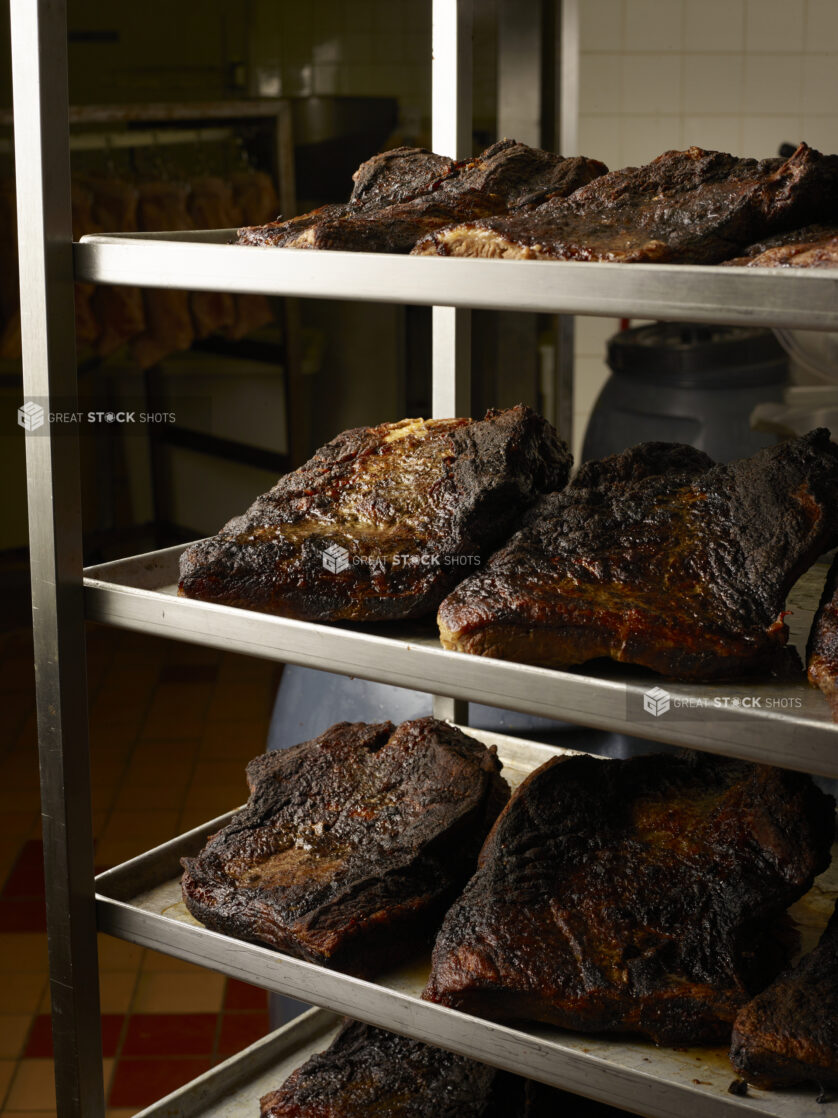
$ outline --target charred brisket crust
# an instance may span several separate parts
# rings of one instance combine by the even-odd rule
[[[556,759],[539,768],[520,787],[495,824],[481,852],[477,872],[448,913],[436,941],[426,999],[495,1020],[533,1020],[582,1031],[638,1032],[662,1044],[711,1043],[726,1040],[737,1012],[784,964],[768,934],[772,921],[810,888],[815,875],[827,867],[834,828],[834,800],[819,791],[807,775],[708,756],[649,755],[628,760]]]
[[[524,527],[477,572],[458,585],[441,605],[438,616],[443,645],[457,650],[562,668],[601,656],[645,666],[672,678],[728,678],[750,670],[780,668],[788,633],[782,618],[786,597],[793,584],[821,553],[838,542],[838,451],[823,428],[800,438],[763,450],[749,459],[709,468],[697,455],[687,471],[642,475],[650,453],[644,445],[627,452],[620,463],[589,464],[568,489],[542,497],[524,518]]]
[[[825,225],[813,225],[779,234],[749,247],[742,255],[724,263],[729,266],[766,267],[818,267],[838,264],[838,224]]]
[[[817,947],[741,1010],[734,1024],[730,1057],[735,1071],[750,1083],[762,1088],[778,1088],[808,1083],[838,1089],[838,908],[833,914]]]
[[[453,420],[409,421],[344,432],[256,501],[245,514],[230,521],[216,536],[191,546],[181,556],[180,594],[205,600],[310,620],[386,620],[431,615],[450,588],[516,527],[522,512],[541,493],[564,485],[572,458],[547,421],[521,405],[503,412],[489,411],[483,421]],[[345,548],[351,558],[347,569],[334,573],[323,566],[323,551],[333,543]]]
[[[682,152],[668,151],[644,167],[631,167],[600,176],[565,199],[550,199],[526,214],[511,214],[458,225],[425,236],[413,250],[416,254],[465,255],[522,258],[635,262],[711,264],[730,258],[746,246],[770,234],[834,217],[838,157],[824,156],[802,144],[788,160],[771,159],[759,162],[694,147]]]
[[[353,251],[408,253],[419,238],[450,223],[469,221],[504,212],[509,208],[529,208],[549,196],[565,196],[607,170],[603,163],[579,157],[569,159],[510,140],[501,140],[473,159],[456,163],[419,148],[401,148],[375,156],[361,166],[354,176],[355,187],[348,203],[333,204],[289,220],[278,220],[259,227],[244,227],[238,231],[237,244]]]
[[[368,1118],[373,1115],[401,1118],[548,1118],[572,1114],[573,1118],[616,1118],[625,1112],[525,1079],[435,1047],[356,1022],[346,1022],[328,1049],[311,1057],[278,1088],[260,1099],[260,1118]]]
[[[432,190],[447,179],[455,171],[456,165],[450,158],[437,155],[424,148],[402,146],[376,155],[364,162],[352,176],[354,184],[350,199],[350,203],[368,206],[385,206],[402,203]]]
[[[347,1118],[368,1118],[371,1114],[396,1118],[523,1118],[525,1080],[461,1056],[370,1026],[355,1022],[346,1024],[327,1050],[313,1056],[292,1074],[279,1089],[264,1096],[260,1101],[262,1118],[321,1118],[325,1115]]]
[[[807,647],[808,678],[812,684],[820,688],[830,703],[834,719],[838,723],[838,557],[835,558],[829,571],[820,603],[814,619]]]
[[[473,870],[480,845],[509,795],[495,752],[445,723],[426,718],[400,724],[339,723],[309,742],[259,758],[247,770],[252,791],[246,807],[193,858],[184,858],[183,898],[192,915],[210,929],[278,949],[300,958],[352,974],[373,975],[411,955],[432,935],[446,908]]]

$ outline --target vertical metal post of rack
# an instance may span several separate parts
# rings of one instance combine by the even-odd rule
[[[63,1118],[98,1118],[104,1111],[94,896],[82,579],[81,498],[78,429],[50,424],[50,411],[76,411],[77,384],[75,352],[67,70],[67,30],[65,0],[10,0],[24,391],[25,402],[44,408],[43,415],[30,406],[26,450],[36,687],[52,1017],[58,1114]]]
[[[558,33],[556,74],[557,134],[554,138],[554,148],[567,157],[579,154],[580,17],[579,0],[561,0]],[[558,315],[556,321],[555,416],[553,420],[560,436],[572,447],[573,443],[574,401],[575,322],[572,315]]]
[[[471,155],[472,135],[472,82],[473,0],[432,0],[432,148],[436,153],[462,159]],[[471,411],[471,311],[443,305],[432,308],[432,413],[437,418],[469,415]],[[466,724],[468,702],[434,695],[434,713],[436,717]]]

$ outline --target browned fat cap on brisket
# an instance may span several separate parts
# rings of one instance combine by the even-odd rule
[[[776,232],[835,217],[835,198],[838,185],[838,157],[823,155],[802,144],[789,159],[752,160],[694,147],[684,151],[668,151],[647,165],[603,174],[565,199],[551,199],[526,214],[512,214],[452,226],[425,237],[413,250],[416,254],[629,262],[712,264],[732,256],[747,245]]]
[[[834,720],[838,723],[838,558],[835,558],[829,571],[820,603],[810,633],[807,649],[807,669],[810,682],[821,689],[829,702]]]
[[[734,1068],[739,1075],[757,1087],[773,1089],[809,1083],[824,1088],[838,1088],[838,910],[835,910],[817,946],[792,969],[782,974],[766,989],[740,1011],[734,1023],[730,1056]]]
[[[838,542],[838,449],[823,428],[729,464],[713,466],[707,456],[675,444],[643,444],[612,458],[583,466],[575,481],[563,491],[543,497],[525,517],[524,527],[444,600],[437,615],[444,648],[564,669],[600,657],[645,666],[672,678],[703,679],[733,677],[747,670],[778,668],[786,664],[788,631],[783,619],[787,592],[818,556]]]
[[[587,1032],[634,1032],[665,1045],[726,1042],[736,1013],[785,963],[771,926],[827,866],[834,829],[834,800],[820,791],[807,775],[705,755],[648,755],[628,760],[554,759],[537,770],[519,788],[499,818],[481,851],[478,870],[447,914],[436,941],[426,999],[494,1020],[531,1020]]]
[[[490,411],[482,421],[467,419],[406,420],[347,431],[319,450],[309,462],[286,476],[213,537],[190,546],[181,557],[180,594],[202,600],[310,620],[387,620],[432,614],[448,591],[519,525],[522,512],[541,494],[566,484],[572,458],[550,424],[528,408],[519,405],[506,411]]]
[[[400,724],[338,723],[314,740],[257,758],[247,767],[251,794],[246,807],[193,858],[185,858],[182,891],[188,911],[208,928],[245,940],[268,945],[299,958],[353,974],[370,975],[408,957],[427,942],[449,904],[473,871],[481,844],[509,794],[496,753],[449,724],[426,717]]]
[[[456,163],[419,148],[401,148],[375,156],[355,172],[355,187],[348,203],[336,203],[292,219],[239,230],[237,243],[334,250],[407,253],[422,236],[446,225],[505,212],[511,207],[529,207],[549,196],[565,196],[607,170],[603,163],[579,157],[569,159],[510,140],[501,140],[473,159]]]
[[[743,255],[725,262],[727,266],[766,267],[817,268],[838,266],[838,224],[826,225],[812,225],[802,229],[791,230],[767,239],[749,247]]]

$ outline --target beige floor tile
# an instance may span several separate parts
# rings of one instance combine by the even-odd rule
[[[247,761],[265,751],[268,725],[266,720],[248,720],[235,723],[215,722],[208,723],[203,733],[200,754],[202,760],[210,760],[214,759]]]
[[[208,821],[226,812],[240,807],[247,799],[247,788],[238,786],[234,788],[218,788],[206,787],[190,790],[184,802],[180,830],[183,830],[183,819],[203,814],[203,819]]]
[[[265,683],[236,682],[225,686],[216,687],[207,713],[210,720],[238,720],[250,714],[265,718],[269,715],[275,695],[274,687]]]
[[[99,934],[98,939],[98,955],[100,972],[135,972],[139,969],[143,962],[145,952],[142,947],[107,935]]]
[[[132,1108],[110,1108],[106,1110],[105,1118],[133,1118],[139,1112]],[[3,1118],[8,1118],[4,1113]]]
[[[209,760],[199,759],[196,763],[192,778],[191,786],[193,790],[202,787],[209,786],[247,789],[245,764],[238,760],[213,759]]]
[[[222,1006],[225,980],[222,975],[206,972],[200,974],[182,973],[162,973],[148,972],[140,975],[133,1011],[139,1013],[167,1013],[218,1012]]]
[[[96,855],[97,865],[108,867],[119,865],[147,851],[153,845],[146,842],[140,837],[136,837],[123,839],[111,838],[106,841],[101,839],[97,844]]]
[[[162,751],[159,757],[149,752],[148,743],[144,743],[137,749],[125,773],[124,787],[155,788],[162,783],[178,783],[186,785],[190,779],[198,746],[197,740],[187,751],[183,749],[182,742],[162,742]],[[169,761],[165,761],[165,750],[169,751]]]
[[[105,972],[100,975],[100,1005],[103,1013],[127,1013],[130,1007],[137,983],[137,972]]]
[[[15,1110],[3,1109],[2,1114],[2,1118],[55,1118],[55,1110]]]
[[[21,1055],[33,1018],[32,1014],[0,1014],[0,1059],[16,1059]]]
[[[0,1011],[12,1013],[33,1013],[38,1009],[47,986],[46,975],[38,973],[13,972],[4,976],[0,986]]]
[[[103,1070],[103,1081],[105,1098],[107,1098],[111,1083],[116,1062],[115,1058],[107,1058],[102,1060]]]
[[[156,845],[175,836],[179,811],[175,809],[164,811],[148,810],[148,801],[143,806],[138,802],[134,811],[123,811],[112,815],[108,825],[102,835],[102,843],[106,842],[111,838],[125,839],[136,836],[141,838],[151,845]]]
[[[1,933],[0,938],[0,973],[19,972],[32,972],[46,975],[48,966],[46,933]]]
[[[147,805],[152,797],[155,810],[161,811],[170,810],[177,812],[184,800],[189,783],[186,779],[177,783],[171,783],[167,775],[166,781],[153,788],[141,786],[127,782],[122,786],[113,803],[113,812],[117,815],[127,812],[137,812]]]
[[[6,1099],[8,1103],[8,1094],[10,1085],[14,1077],[16,1069],[18,1065],[16,1061],[4,1059],[0,1061],[0,1100]],[[6,1113],[4,1108],[3,1115]]]
[[[24,1059],[18,1063],[6,1100],[7,1110],[55,1110],[55,1091],[52,1061],[47,1059]]]

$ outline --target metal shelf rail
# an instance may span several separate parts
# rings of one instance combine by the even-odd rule
[[[637,315],[820,328],[838,327],[838,280],[828,275],[754,275],[718,269],[451,260],[284,252],[223,245],[228,233],[97,237],[72,246],[67,85],[66,0],[10,0],[25,400],[73,411],[77,393],[73,305],[73,280],[421,303],[433,305],[433,414],[468,414],[469,307]],[[41,771],[51,995],[58,1107],[60,1118],[100,1118],[104,1111],[99,1018],[83,613],[111,623],[393,681],[439,689],[435,713],[461,721],[466,697],[488,698],[522,710],[561,712],[583,723],[622,727],[614,682],[450,655],[415,638],[387,638],[345,628],[309,625],[179,600],[172,595],[172,553],[92,569],[83,600],[78,433],[46,424],[26,434],[39,749]],[[253,976],[272,988],[290,990],[381,1024],[660,1118],[682,1112],[686,1095],[668,1073],[653,1075],[613,1054],[592,1055],[594,1044],[512,1030],[420,1002],[411,989],[364,983],[190,927],[105,895],[137,867],[132,862],[101,879],[101,927],[142,940],[140,925],[152,927],[156,947],[181,955],[198,935],[206,963],[230,973],[252,973],[235,962],[260,956]],[[433,0],[433,148],[460,157],[469,145],[472,0]],[[717,749],[753,757],[835,774],[834,731],[822,710],[809,705],[798,718],[743,716],[718,725],[728,742]],[[715,1095],[698,1113],[752,1112],[788,1115],[809,1113],[802,1101],[797,1111],[777,1095],[770,1105]],[[714,748],[709,736],[679,734],[663,724],[645,735]],[[202,1113],[198,1084],[185,1113]],[[567,27],[575,22],[575,0],[564,0]]]

